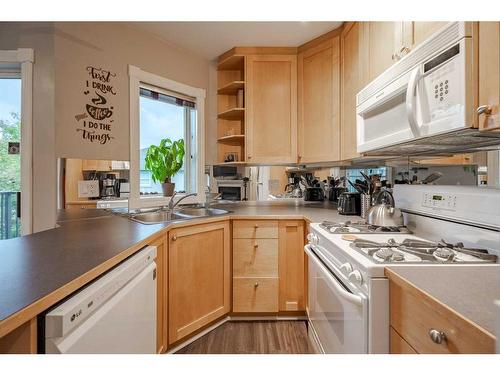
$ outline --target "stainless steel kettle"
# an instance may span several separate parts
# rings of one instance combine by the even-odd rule
[[[403,216],[400,210],[395,207],[394,197],[390,191],[383,189],[377,196],[375,200],[375,205],[371,207],[367,214],[367,220],[368,224],[377,226],[388,227],[394,227],[403,226],[404,224]]]

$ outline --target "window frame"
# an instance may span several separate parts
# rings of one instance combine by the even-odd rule
[[[168,92],[172,92],[191,97],[195,99],[197,113],[196,120],[197,172],[197,196],[186,198],[182,203],[202,203],[205,201],[204,188],[204,160],[205,156],[204,143],[204,110],[206,93],[205,89],[198,88],[174,81],[143,70],[133,65],[128,65],[129,81],[130,115],[130,183],[129,209],[136,209],[156,207],[167,205],[171,198],[162,196],[144,197],[140,197],[140,86],[152,86]],[[179,194],[180,197],[185,194]]]
[[[33,102],[33,78],[34,50],[30,48],[20,48],[16,50],[0,50],[0,68],[5,76],[20,76],[21,80],[21,184],[21,194],[22,198],[21,211],[21,235],[31,234],[33,229],[32,190],[33,190],[32,161],[33,150],[32,141],[32,124],[33,118],[32,114]]]

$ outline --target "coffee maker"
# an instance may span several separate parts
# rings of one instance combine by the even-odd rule
[[[105,178],[100,181],[102,181],[101,194],[101,198],[104,199],[108,199],[116,197],[116,176],[113,174],[107,174]]]

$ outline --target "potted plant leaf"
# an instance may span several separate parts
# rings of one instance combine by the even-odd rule
[[[184,140],[181,139],[176,141],[175,142],[168,138],[161,140],[159,146],[152,145],[148,148],[145,159],[145,168],[151,172],[153,181],[161,183],[164,196],[172,196],[175,189],[175,183],[171,183],[171,178],[182,168],[185,154]]]

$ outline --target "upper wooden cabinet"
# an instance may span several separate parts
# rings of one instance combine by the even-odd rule
[[[479,117],[479,128],[483,130],[489,130],[500,129],[500,22],[479,22],[479,106],[485,106],[484,111]]]
[[[340,160],[340,35],[335,35],[325,41],[308,46],[299,48],[298,61],[298,158],[299,163],[334,161]]]
[[[168,328],[169,344],[176,342],[217,319],[230,311],[230,230],[228,221],[211,223],[174,229],[169,232],[168,264]]]
[[[82,170],[88,171],[86,170],[105,171],[111,171],[112,169],[112,161],[108,160],[95,160],[86,159],[82,160]]]
[[[363,62],[364,68],[370,82],[394,63],[396,54],[400,47],[401,38],[399,32],[401,22],[364,22],[363,25],[364,30],[363,31],[366,36],[363,47],[367,51],[368,57],[368,64]]]
[[[356,95],[366,82],[365,73],[363,67],[366,62],[366,51],[363,47],[363,25],[358,22],[352,22],[345,25],[341,35],[341,104],[341,159],[346,160],[358,157],[359,155],[356,150],[357,146],[356,117]]]
[[[417,46],[428,38],[434,33],[449,22],[436,22],[438,21],[430,22],[424,22],[416,21],[414,22],[410,22],[412,29],[411,28],[412,36],[412,48]]]
[[[252,163],[295,163],[297,159],[297,61],[296,55],[248,55],[246,59],[246,85],[245,98],[246,112],[245,116],[246,130],[246,161]]]

